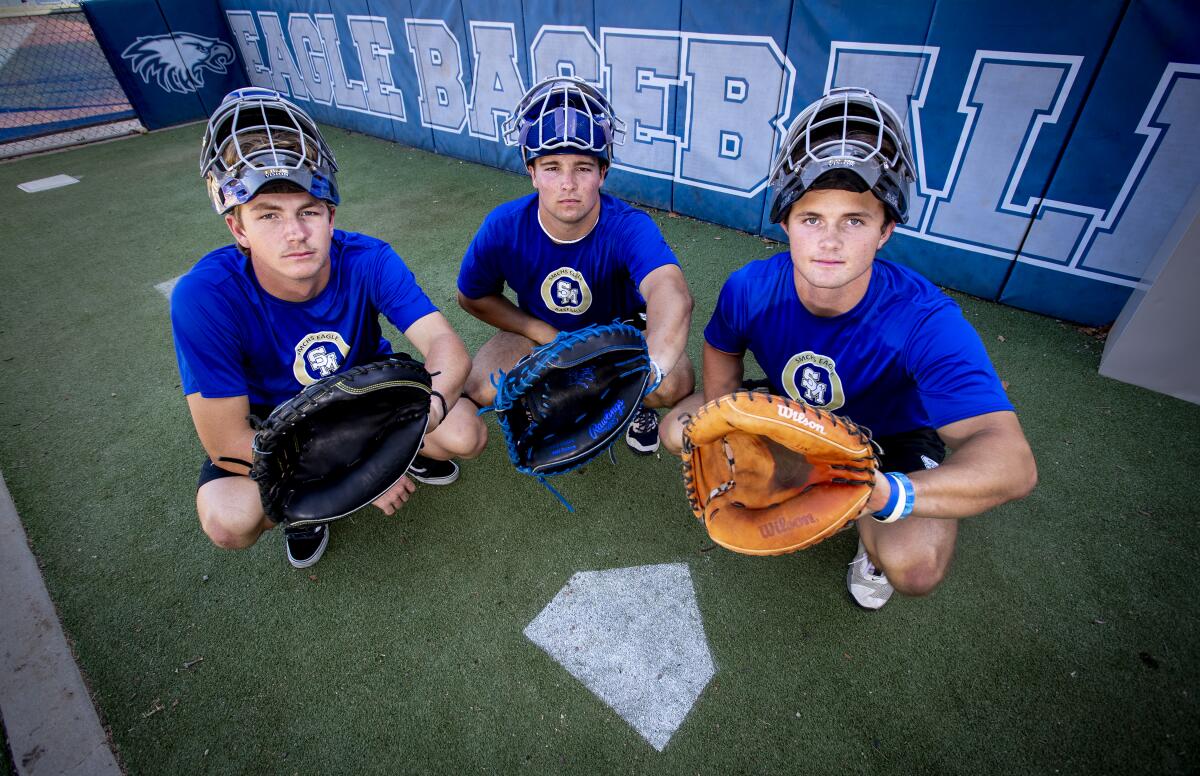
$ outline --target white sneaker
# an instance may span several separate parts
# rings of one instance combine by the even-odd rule
[[[860,538],[858,545],[858,552],[849,565],[847,576],[847,586],[851,596],[859,606],[871,610],[880,609],[890,598],[894,591],[885,574],[872,563]]]
[[[634,453],[641,455],[650,455],[657,451],[660,445],[659,433],[659,417],[656,411],[643,405],[636,410],[631,423],[626,432],[626,440],[628,445]]]

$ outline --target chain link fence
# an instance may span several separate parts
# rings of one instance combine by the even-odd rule
[[[0,0],[0,159],[138,131],[142,128],[105,58],[78,3],[59,0]]]

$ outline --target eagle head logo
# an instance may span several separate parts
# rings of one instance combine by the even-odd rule
[[[183,94],[197,91],[204,86],[204,70],[208,69],[221,74],[227,73],[227,68],[234,60],[234,52],[231,46],[217,38],[210,38],[184,32],[170,34],[140,37],[123,51],[122,58],[128,60],[132,70],[148,84],[155,83],[165,91]]]

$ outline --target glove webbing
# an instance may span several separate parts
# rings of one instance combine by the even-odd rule
[[[696,450],[689,435],[684,433],[682,443],[682,473],[689,505],[696,514],[704,511],[694,484],[694,474],[691,454]],[[876,456],[883,454],[881,446],[874,438],[869,428],[855,423],[847,418],[840,418],[841,425],[854,434],[865,438],[876,452]],[[711,501],[717,497],[733,489],[736,483],[732,478],[713,488],[708,495],[707,501]],[[765,389],[739,390],[729,396],[733,396],[744,392],[752,402],[759,393],[770,402],[770,393]],[[869,467],[857,467],[846,464],[830,464],[828,468],[861,472],[869,471]],[[846,478],[831,478],[829,482],[851,485],[863,485],[862,481]],[[685,413],[680,416],[679,421],[682,427],[687,428],[693,420],[691,413]],[[725,452],[732,473],[735,469],[735,461],[729,446],[725,445]],[[839,416],[823,411],[822,415],[835,427],[839,424]],[[801,490],[801,494],[816,486],[810,485]],[[724,397],[719,397],[715,400],[718,406]],[[801,401],[803,407],[809,406]],[[874,487],[873,483],[867,487]]]
[[[545,394],[535,397],[529,391],[545,376],[529,369],[520,379],[509,384],[505,379],[509,373],[499,369],[489,376],[489,381],[496,390],[496,395],[491,405],[479,408],[477,417],[495,411],[499,413],[508,410],[519,401],[531,402],[540,400],[543,410],[550,408]],[[559,335],[552,350],[543,345],[518,361],[517,367],[531,358],[542,358],[560,353],[574,345],[592,338],[598,333],[612,328],[628,326],[617,319],[609,326],[595,326]],[[586,465],[589,461],[582,462],[575,467],[550,475],[539,474],[526,467],[515,463],[519,460],[518,441],[510,432],[504,415],[498,414],[498,420],[503,428],[510,457],[519,472],[533,476],[570,512],[574,512],[573,506],[546,480],[546,476],[556,476],[569,473]],[[623,362],[616,362],[616,366],[633,366],[617,376],[623,378],[634,375],[646,368],[641,357],[635,356]],[[525,441],[534,429],[531,425],[525,429],[521,442]],[[615,455],[611,446],[608,450],[610,461],[615,464]],[[591,354],[592,358],[611,349],[606,347]],[[602,400],[612,389],[605,389],[597,401]],[[575,418],[577,422],[586,417],[586,413]],[[548,434],[546,440],[553,439],[555,434]],[[643,396],[650,392],[643,390]]]

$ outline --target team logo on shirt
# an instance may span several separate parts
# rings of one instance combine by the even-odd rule
[[[562,267],[547,275],[541,286],[541,294],[543,302],[549,310],[558,313],[576,315],[581,315],[590,307],[592,300],[591,292],[582,274],[570,267]]]
[[[782,375],[782,382],[787,395],[791,398],[828,411],[833,411],[843,406],[845,399],[840,378],[836,371],[836,365],[833,359],[810,351],[805,351],[793,356],[784,367]]]
[[[337,331],[322,331],[309,334],[297,343],[294,349],[295,354],[293,369],[296,380],[303,385],[309,385],[320,379],[336,373],[344,363],[350,348]]]

